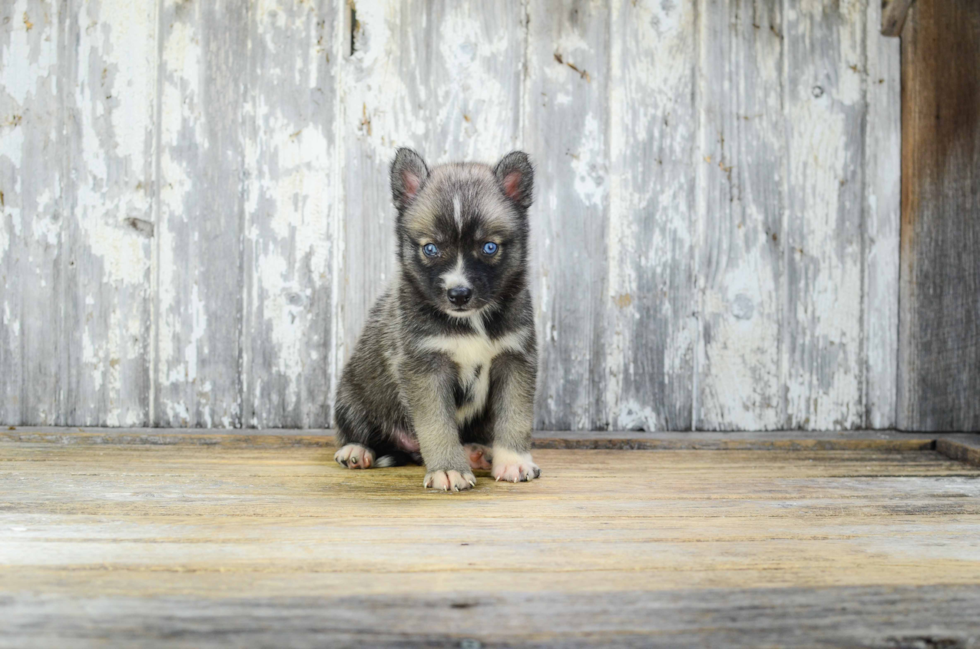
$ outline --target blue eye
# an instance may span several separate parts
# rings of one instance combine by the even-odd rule
[[[485,255],[491,256],[495,254],[498,249],[498,244],[491,242],[486,242],[483,246],[482,250]]]
[[[425,255],[429,257],[433,257],[437,255],[439,251],[437,247],[433,243],[428,243],[423,246],[423,251]]]

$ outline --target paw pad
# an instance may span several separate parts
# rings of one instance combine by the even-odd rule
[[[490,448],[480,444],[470,444],[463,446],[469,462],[470,468],[474,470],[490,470],[491,466],[492,454]]]
[[[347,444],[336,451],[334,458],[340,465],[350,469],[367,469],[372,467],[375,461],[375,453],[370,449],[358,444]]]

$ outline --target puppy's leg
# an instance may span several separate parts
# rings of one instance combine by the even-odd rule
[[[518,482],[531,480],[540,476],[540,470],[533,460],[530,452],[536,370],[533,359],[521,354],[505,354],[494,360],[491,372],[491,386],[494,439],[493,443],[491,475],[498,481]]]
[[[451,364],[440,359],[435,363],[429,364],[428,371],[418,373],[408,372],[406,378],[405,392],[410,407],[413,424],[427,471],[423,487],[446,491],[461,491],[474,487],[476,481],[460,441],[459,432],[454,416],[455,405],[452,390],[453,372]],[[432,370],[432,365],[439,365],[436,369]]]

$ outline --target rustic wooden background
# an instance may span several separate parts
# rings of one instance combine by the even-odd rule
[[[880,4],[874,0],[616,0],[606,3],[533,0],[400,2],[183,0],[1,0],[0,21],[0,419],[4,424],[329,427],[335,384],[369,306],[392,275],[394,254],[387,168],[396,146],[413,145],[433,164],[459,158],[492,161],[513,148],[529,151],[537,166],[533,271],[541,360],[536,426],[547,429],[698,430],[891,427],[896,423],[900,181],[900,41],[880,36]]]

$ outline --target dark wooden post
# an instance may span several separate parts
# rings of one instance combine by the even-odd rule
[[[910,8],[902,29],[902,206],[898,398],[897,426],[907,430],[980,430],[980,3],[976,0],[918,0]]]

